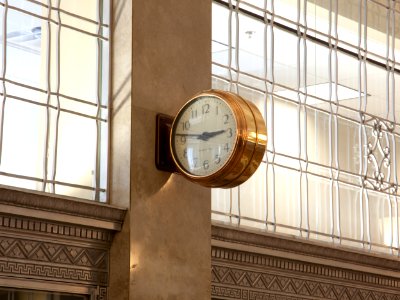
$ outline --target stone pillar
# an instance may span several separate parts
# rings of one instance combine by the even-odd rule
[[[112,3],[112,29],[111,58],[111,108],[110,153],[109,157],[110,161],[109,176],[109,195],[110,204],[129,209],[131,196],[131,114],[132,80],[132,1],[120,0],[115,0],[110,3]],[[110,252],[109,283],[108,299],[113,300],[129,300],[130,264],[130,212],[128,209],[121,232],[115,234]]]
[[[175,115],[180,107],[194,94],[211,86],[211,1],[198,1],[144,0],[118,1],[114,3],[114,25],[113,83],[118,83],[113,89],[113,93],[124,110],[131,110],[131,118],[125,120],[131,122],[130,191],[130,208],[126,218],[123,231],[116,236],[111,253],[110,284],[109,299],[206,299],[210,299],[211,263],[210,189],[204,188],[191,183],[178,175],[159,171],[155,168],[155,122],[157,113]],[[128,147],[122,138],[122,146],[118,144],[118,126],[126,127],[123,122],[125,114],[114,103],[113,109],[112,152],[111,204],[124,205],[125,194],[123,187],[123,157],[117,157],[118,147]],[[131,107],[125,102],[122,94],[118,93],[118,85],[123,85],[123,77],[127,74],[116,74],[116,69],[121,71],[116,62],[124,63],[119,57],[123,57],[132,45],[132,76],[131,97],[127,101],[131,103]],[[119,35],[126,31],[119,27],[124,16],[132,11],[132,44],[128,44],[130,39]],[[127,277],[125,272],[129,266],[129,296],[126,290]],[[126,266],[126,251],[129,247],[130,263]]]

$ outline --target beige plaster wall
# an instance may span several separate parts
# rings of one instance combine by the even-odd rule
[[[114,97],[111,162],[111,203],[130,208],[122,232],[116,235],[111,251],[109,300],[126,299],[210,299],[211,279],[211,232],[210,215],[211,193],[209,189],[198,186],[175,174],[158,171],[155,166],[155,121],[157,113],[175,115],[180,107],[196,92],[211,88],[211,1],[134,0],[130,1],[115,0],[114,5],[114,18],[117,22],[114,27],[113,56],[113,93]],[[124,65],[131,61],[132,74],[126,74]],[[131,19],[131,33],[125,28]],[[131,58],[125,57],[132,46]],[[125,156],[127,148],[131,153],[130,157]],[[130,165],[130,176],[125,169]],[[125,185],[128,177],[130,186]],[[124,203],[130,197],[130,204]],[[130,262],[127,266],[127,252]],[[131,94],[126,94],[131,87]],[[130,126],[130,132],[125,130]],[[131,146],[126,145],[130,140]]]

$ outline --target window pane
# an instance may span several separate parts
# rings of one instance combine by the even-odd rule
[[[110,1],[61,1],[48,4],[37,1],[9,0],[0,10],[0,184],[4,184],[106,202],[108,139],[109,23]]]
[[[262,112],[267,126],[268,142],[264,163],[248,182],[231,190],[214,190],[212,194],[213,220],[249,226],[259,229],[321,240],[328,242],[396,255],[399,254],[398,206],[400,170],[397,160],[400,154],[399,94],[395,89],[400,71],[400,65],[395,59],[399,54],[399,31],[395,29],[399,12],[393,8],[399,5],[390,0],[384,5],[376,1],[266,1],[266,7],[257,1],[231,2],[240,8],[230,6],[230,1],[219,1],[213,5],[213,87],[236,92],[256,104]]]

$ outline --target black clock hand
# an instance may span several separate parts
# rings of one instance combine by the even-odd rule
[[[201,140],[206,141],[213,137],[214,137],[221,134],[225,132],[225,130],[218,130],[220,131],[208,132],[204,132],[200,135],[197,138]]]
[[[193,137],[197,137],[201,134],[191,134],[179,133],[174,134],[177,136]]]
[[[191,137],[199,139],[203,141],[207,141],[211,138],[220,134],[224,133],[226,131],[224,130],[218,130],[220,131],[208,132],[204,132],[200,134],[193,134],[177,133],[174,135],[179,136]]]

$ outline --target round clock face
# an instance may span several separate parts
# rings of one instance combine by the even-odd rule
[[[225,101],[215,96],[209,95],[204,95],[193,99],[184,106],[176,117],[172,130],[171,146],[174,158],[182,170],[190,174],[196,176],[207,176],[213,174],[222,168],[227,162],[231,156],[234,149],[237,138],[237,122],[234,114],[231,109]]]

